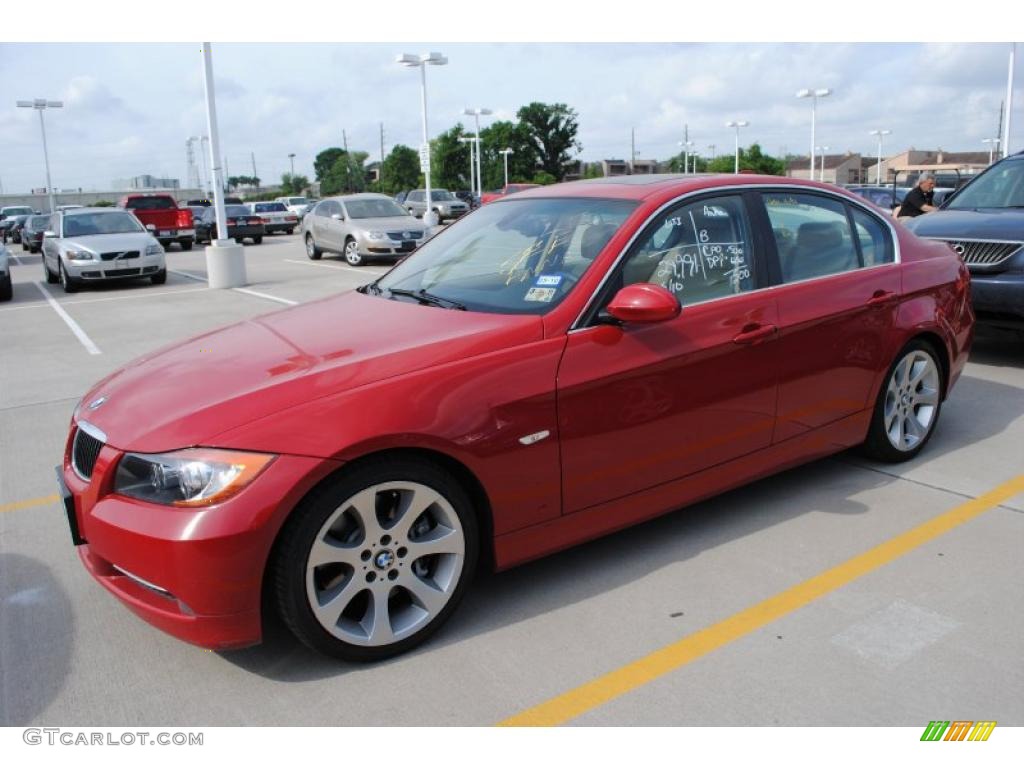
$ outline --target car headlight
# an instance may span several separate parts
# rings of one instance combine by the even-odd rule
[[[71,249],[65,251],[65,257],[72,261],[93,261],[98,259],[97,255],[91,252],[84,250],[77,250]]]
[[[165,454],[151,455],[128,453],[120,460],[114,482],[114,492],[148,502],[181,507],[195,507],[215,504],[234,496],[253,481],[274,459],[274,455],[205,448],[192,448]]]
[[[376,240],[377,241],[386,239],[385,233],[378,231],[371,231],[367,233],[367,237],[372,240]]]
[[[145,254],[146,256],[154,255],[158,255],[164,253],[164,250],[160,244],[155,242],[146,247]]]

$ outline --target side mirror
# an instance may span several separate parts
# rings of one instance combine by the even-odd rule
[[[331,218],[335,220],[342,221],[344,220],[344,215],[339,213],[335,213],[331,215]]]
[[[45,238],[55,238],[56,236],[55,232],[49,230],[45,230],[43,234],[44,239]]]
[[[660,322],[673,319],[679,315],[681,306],[676,296],[663,287],[648,283],[638,283],[623,287],[614,297],[605,310],[608,316],[620,322],[645,324]]]

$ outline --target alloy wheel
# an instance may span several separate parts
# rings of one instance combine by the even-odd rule
[[[353,266],[357,266],[361,264],[363,259],[362,258],[358,251],[358,244],[353,240],[349,240],[346,244],[344,250],[344,255],[347,262]]]
[[[309,605],[318,623],[335,638],[354,645],[378,648],[400,642],[429,624],[449,603],[459,584],[466,557],[466,535],[454,506],[440,493],[424,484],[410,481],[392,481],[369,486],[346,500],[330,514],[314,539],[306,561],[306,592]]]
[[[935,423],[939,405],[941,377],[935,359],[924,349],[915,349],[908,352],[895,367],[888,383],[883,410],[883,426],[891,445],[899,451],[912,451],[928,436]]]

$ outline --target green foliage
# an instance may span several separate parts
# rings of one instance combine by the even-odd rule
[[[331,170],[336,162],[346,151],[338,147],[330,147],[320,152],[316,157],[313,164],[314,168],[315,177],[317,181],[322,182]]]
[[[282,196],[295,195],[304,195],[309,186],[309,178],[300,174],[283,173],[279,193]]]
[[[396,145],[382,163],[379,191],[393,195],[401,191],[420,187],[421,176],[418,153],[411,148],[403,145]]]
[[[238,175],[240,176],[232,176],[227,179],[227,186],[229,191],[236,189],[240,186],[246,186],[258,188],[260,181],[259,177]]]
[[[763,153],[759,144],[755,143],[748,148],[740,148],[739,157],[739,170],[749,170],[759,174],[783,176],[785,172],[785,161]],[[708,171],[718,173],[734,173],[735,161],[733,154],[720,156],[706,165]]]
[[[539,156],[524,125],[507,121],[497,121],[481,130],[482,147],[481,168],[484,190],[500,189],[504,184],[504,160],[499,150],[509,148],[514,151],[508,156],[509,179],[511,183],[529,181],[533,176],[538,164]]]
[[[538,171],[532,179],[530,183],[533,183],[543,185],[548,185],[557,183],[558,179],[545,171]]]
[[[431,143],[431,187],[450,190],[465,189],[470,188],[470,144],[458,140],[467,135],[462,124],[458,123],[453,127],[438,135]]]
[[[602,166],[596,162],[591,164],[587,165],[583,174],[583,178],[586,179],[603,178],[604,174]]]
[[[369,154],[365,152],[354,152],[346,153],[342,149],[331,167],[321,179],[321,195],[326,196],[359,192],[365,191],[367,187],[367,179],[364,164]],[[317,156],[318,160],[331,150],[326,150]]]
[[[116,205],[115,202],[106,200],[100,200],[91,204],[92,207],[113,207]]]
[[[518,109],[517,116],[538,155],[538,163],[543,170],[558,180],[563,179],[571,162],[572,151],[580,152],[583,147],[576,138],[578,130],[578,115],[575,110],[562,103],[548,105],[537,101]]]

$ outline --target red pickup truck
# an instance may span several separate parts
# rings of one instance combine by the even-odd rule
[[[140,193],[123,196],[119,201],[118,206],[132,212],[147,229],[151,229],[153,236],[157,238],[165,248],[172,242],[177,241],[183,250],[191,250],[195,237],[195,232],[192,211],[187,208],[179,208],[177,201],[172,195],[163,193]]]
[[[486,204],[502,197],[522,191],[540,186],[539,184],[521,183],[509,184],[499,190],[484,192],[481,198],[481,205]]]

